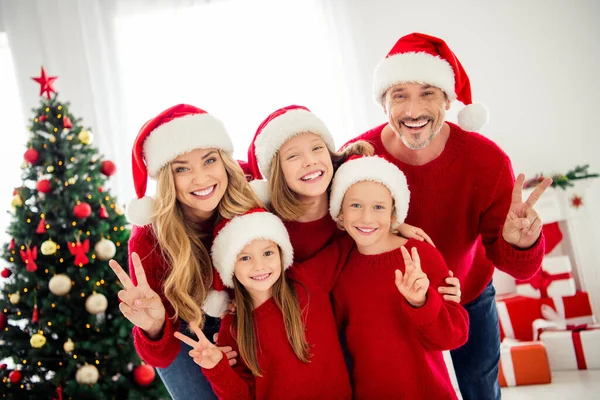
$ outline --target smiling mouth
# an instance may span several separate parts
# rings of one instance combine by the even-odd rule
[[[423,128],[429,124],[430,120],[428,119],[419,119],[417,120],[405,121],[401,121],[400,124],[406,128],[410,130],[419,130]]]
[[[267,274],[263,274],[255,276],[250,277],[250,279],[257,281],[261,281],[265,280],[270,277],[272,273],[265,273]]]
[[[358,227],[355,227],[356,230],[361,234],[366,236],[371,235],[377,231],[379,229],[377,228]]]
[[[216,183],[215,185],[208,187],[208,188],[197,191],[191,192],[192,195],[196,197],[203,198],[204,198],[208,197],[214,193],[216,187]]]
[[[324,171],[317,171],[312,173],[311,173],[304,176],[299,179],[303,181],[306,182],[308,182],[313,181],[323,176],[324,175]]]

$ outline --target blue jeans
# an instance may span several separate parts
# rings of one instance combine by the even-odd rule
[[[485,400],[490,399],[497,400],[501,399],[500,387],[498,381],[498,377],[500,354],[500,337],[498,317],[495,302],[495,291],[491,281],[486,288],[478,298],[464,306],[470,318],[469,337],[468,342],[463,346],[450,352],[453,362],[460,390],[464,400]]]
[[[167,368],[157,368],[158,373],[173,400],[186,400],[190,399],[209,400],[217,399],[209,382],[202,372],[202,368],[195,363],[188,353],[193,348],[182,342],[180,352],[172,363]],[[218,320],[214,321],[209,321],[207,316],[204,331],[205,335],[211,340],[216,327],[218,332]],[[182,323],[181,332],[188,335],[187,324]]]

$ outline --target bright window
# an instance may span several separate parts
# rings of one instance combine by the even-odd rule
[[[236,158],[246,160],[247,148],[260,122],[275,109],[291,104],[305,105],[325,121],[341,146],[348,137],[341,135],[341,102],[334,58],[322,11],[316,1],[257,0],[253,1],[229,0],[185,8],[156,10],[143,14],[122,15],[116,21],[116,36],[123,102],[126,119],[124,130],[129,146],[145,121],[169,106],[179,103],[188,103],[204,109],[224,122],[234,142]]]

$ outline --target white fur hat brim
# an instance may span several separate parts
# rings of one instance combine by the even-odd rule
[[[221,318],[227,309],[230,302],[230,299],[228,294],[225,290],[219,291],[211,289],[208,293],[204,302],[202,306],[202,310],[207,314],[212,317]]]
[[[201,114],[192,114],[174,119],[159,126],[150,133],[143,145],[143,150],[149,176],[155,178],[162,167],[179,155],[198,149],[217,148],[229,154],[233,154],[233,145],[222,122],[210,114],[205,113]]]
[[[233,283],[234,269],[238,254],[243,250],[245,246],[258,239],[272,240],[278,245],[282,254],[283,268],[286,269],[293,264],[293,250],[286,227],[280,219],[272,213],[263,211],[259,212],[254,212],[240,216],[235,217],[226,224],[218,233],[213,242],[211,252],[214,267],[218,272],[224,285],[233,289]]]
[[[326,125],[316,116],[311,112],[304,109],[292,109],[275,118],[267,124],[257,136],[254,143],[257,162],[262,176],[268,179],[270,172],[271,164],[273,157],[287,140],[301,133],[313,133],[318,135],[322,138],[329,150],[333,152],[336,150],[334,140]]]
[[[446,93],[450,101],[456,100],[454,70],[450,64],[442,58],[422,52],[409,52],[394,55],[383,59],[377,66],[374,73],[373,86],[373,93],[374,101],[378,104],[382,104],[383,96],[391,87],[398,84],[410,82],[425,83],[439,88]]]
[[[330,215],[335,221],[339,221],[339,216],[342,208],[342,204],[345,194],[350,187],[358,182],[367,181],[371,181],[380,183],[386,186],[391,193],[395,204],[395,219],[394,228],[403,223],[407,216],[410,199],[410,194],[405,176],[398,167],[383,158],[376,156],[369,156],[352,159],[341,165],[334,176],[330,194]]]

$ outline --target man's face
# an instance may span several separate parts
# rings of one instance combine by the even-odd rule
[[[412,150],[420,150],[426,147],[440,131],[444,123],[445,111],[449,109],[450,103],[442,90],[427,84],[411,83],[403,83],[391,87],[385,94],[384,108],[387,114],[390,127],[403,142],[405,146]]]

